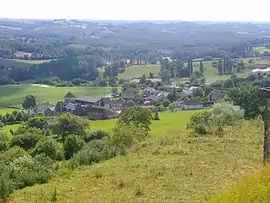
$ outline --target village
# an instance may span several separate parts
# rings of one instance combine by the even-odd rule
[[[33,109],[28,112],[29,114],[33,114],[45,116],[56,116],[62,113],[67,112],[92,120],[101,120],[117,118],[118,116],[122,114],[125,109],[132,106],[139,106],[150,109],[154,112],[159,112],[170,108],[172,111],[183,110],[191,110],[202,109],[210,106],[222,99],[225,94],[217,90],[212,91],[208,94],[204,96],[204,101],[194,98],[194,94],[201,86],[192,83],[184,87],[177,86],[172,84],[164,84],[158,88],[146,86],[139,88],[129,88],[123,85],[120,93],[110,93],[103,97],[94,97],[90,95],[78,96],[75,95],[70,91],[65,94],[62,101],[58,101],[56,105],[51,104],[48,100],[40,103]]]

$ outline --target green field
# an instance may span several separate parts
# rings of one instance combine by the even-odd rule
[[[210,200],[209,203],[221,203],[219,202],[226,203],[256,203],[263,202],[267,203],[270,202],[270,196],[269,192],[270,186],[269,187],[270,179],[270,166],[268,165],[262,169],[258,170],[255,171],[250,174],[242,179],[242,180],[237,182],[232,188],[225,192],[217,195]]]
[[[263,54],[265,52],[270,52],[270,49],[263,46],[259,46],[261,47],[253,47],[253,51],[256,53]]]
[[[30,67],[35,64],[40,64],[45,62],[49,62],[51,60],[31,60],[15,59],[1,59],[0,57],[0,65],[6,66],[9,67],[22,67],[20,68]]]
[[[199,110],[195,111],[181,111],[171,112],[169,111],[163,112],[159,114],[160,120],[158,121],[152,121],[151,131],[150,134],[154,137],[156,137],[169,134],[178,133],[185,129],[186,126],[189,121],[191,116],[195,113],[201,111]],[[116,121],[117,120],[106,120],[104,121],[92,121],[91,124],[91,129],[94,131],[99,130],[103,130],[107,132],[111,132],[111,131],[115,125]]]
[[[26,202],[49,202],[54,191],[57,190],[57,202],[63,202],[67,203],[76,202],[176,202],[199,202],[208,201],[217,194],[231,187],[246,174],[250,173],[253,169],[259,169],[262,165],[262,157],[263,125],[261,121],[249,121],[241,125],[226,129],[221,138],[214,135],[196,137],[184,132],[180,133],[180,130],[184,130],[186,122],[193,111],[167,112],[160,114],[161,121],[153,121],[151,135],[149,139],[135,149],[131,150],[127,155],[114,158],[91,166],[83,167],[72,172],[68,171],[62,171],[63,176],[58,176],[46,184],[26,188],[15,192],[8,201],[11,202],[21,203]],[[100,129],[110,129],[113,125],[113,121],[100,121],[92,124]]]
[[[10,59],[10,60],[23,63],[34,65],[37,64],[41,64],[46,62],[50,62],[50,60],[31,60],[17,59]]]
[[[83,49],[87,48],[87,45],[85,44],[71,44],[66,46],[71,47],[77,49]]]
[[[213,81],[221,80],[225,80],[231,77],[231,75],[218,75],[217,73],[217,69],[212,66],[212,61],[206,61],[202,63],[204,64],[204,75],[207,81],[208,80],[215,80]],[[245,71],[240,73],[235,73],[237,76],[242,77],[246,77],[250,75],[250,71],[249,69],[245,69]],[[197,62],[193,64],[196,64],[195,71],[196,69],[198,70],[199,63]]]
[[[149,73],[151,72],[154,73],[154,77],[157,77],[159,74],[160,70],[160,66],[158,65],[145,65],[147,66],[139,65],[128,66],[125,72],[119,75],[119,78],[126,79],[131,79],[140,77],[144,74],[147,76],[145,77],[149,77]]]
[[[31,56],[31,53],[21,51],[17,51],[15,54],[15,56],[20,58],[25,56],[26,55]]]
[[[63,100],[64,95],[70,90],[75,96],[80,96],[84,95],[93,96],[99,97],[97,96],[105,96],[106,93],[110,92],[111,88],[109,87],[43,87],[28,85],[10,85],[6,86],[0,86],[0,105],[4,105],[21,106],[22,102],[26,95],[31,94],[35,95],[38,102],[42,102],[48,99],[51,103],[55,103],[60,100]]]
[[[0,108],[0,115],[3,115],[7,113],[11,113],[16,109],[8,108]]]

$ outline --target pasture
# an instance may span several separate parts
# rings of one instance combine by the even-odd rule
[[[86,49],[87,47],[87,45],[85,44],[70,44],[68,45],[67,46],[67,47],[71,47],[77,49]]]
[[[262,54],[265,52],[270,52],[270,49],[263,46],[259,46],[261,47],[253,47],[253,50],[255,53]]]
[[[22,68],[31,67],[32,65],[39,64],[51,61],[49,60],[31,60],[15,59],[4,59],[0,58],[0,65],[2,65],[8,67],[17,67]]]
[[[119,78],[126,79],[132,79],[142,77],[143,73],[146,77],[149,77],[149,73],[151,72],[155,75],[153,76],[156,77],[159,75],[160,69],[160,65],[145,65],[147,66],[141,65],[135,65],[127,67],[126,71],[118,76]]]
[[[7,113],[11,113],[15,110],[17,109],[8,108],[0,108],[0,115],[5,115]],[[19,110],[17,110],[17,111],[18,111]]]
[[[85,95],[99,97],[104,96],[109,92],[111,91],[111,87],[63,87],[37,86],[26,84],[28,85],[14,85],[0,86],[0,105],[16,106],[20,107],[26,95],[32,94],[35,95],[38,102],[42,102],[48,100],[52,103],[56,104],[55,103],[60,100],[63,100],[64,95],[70,90],[75,96],[81,96]]]
[[[25,55],[30,56],[31,56],[31,53],[21,51],[17,51],[16,53],[15,51],[15,56],[21,58],[23,58]]]
[[[151,129],[150,134],[151,136],[156,137],[168,134],[177,133],[178,133],[184,130],[192,115],[193,115],[197,112],[199,112],[202,110],[194,110],[190,111],[177,111],[173,112],[167,111],[159,113],[159,116],[160,120],[158,121],[152,121]],[[97,121],[92,121],[91,123],[91,127],[92,131],[102,130],[110,133],[114,127],[116,123],[117,119],[115,119],[111,120]]]
[[[214,135],[210,135],[199,137],[192,136],[189,133],[177,131],[185,128],[185,123],[188,119],[188,116],[183,114],[192,114],[192,111],[186,112],[166,112],[160,114],[161,121],[153,121],[151,134],[150,138],[136,148],[132,150],[124,156],[119,156],[109,160],[90,166],[82,167],[73,171],[59,171],[59,174],[52,180],[49,183],[26,188],[15,192],[8,201],[11,202],[21,203],[26,202],[49,202],[54,191],[57,190],[57,202],[98,202],[198,202],[209,201],[212,196],[225,190],[235,184],[235,182],[249,172],[262,166],[262,160],[263,124],[260,120],[249,121],[241,125],[225,129],[222,137],[218,137]],[[93,122],[93,125],[103,129],[113,127],[113,122],[106,121],[102,124]]]

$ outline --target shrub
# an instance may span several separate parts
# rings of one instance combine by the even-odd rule
[[[65,151],[65,155],[66,159],[70,159],[73,155],[74,154],[77,152],[83,147],[84,143],[84,142],[79,136],[75,135],[71,135],[67,136],[64,142],[63,146]]]
[[[0,164],[0,200],[1,198],[3,199],[7,198],[14,190],[14,186],[13,182],[10,177],[11,171],[9,167],[3,164]]]
[[[8,149],[8,144],[9,138],[5,133],[0,131],[0,151],[3,151]]]
[[[17,146],[14,147],[12,147],[8,150],[4,152],[0,153],[0,164],[8,164],[12,162],[14,160],[18,158],[29,154],[23,149]]]
[[[239,107],[229,103],[217,103],[219,104],[215,104],[211,110],[198,113],[192,116],[190,122],[186,128],[193,129],[197,134],[202,135],[203,135],[207,133],[211,133],[215,132],[218,136],[219,135],[223,132],[222,126],[231,125],[233,125],[243,120],[244,118],[244,110]]]
[[[54,139],[50,138],[46,138],[37,142],[37,143],[32,153],[34,155],[40,154],[44,154],[53,160],[56,160],[58,151],[57,153],[58,148],[57,143]]]
[[[69,164],[71,168],[75,168],[82,165],[89,165],[91,164],[101,162],[99,161],[109,159],[116,156],[117,152],[115,146],[114,146],[103,140],[94,140],[85,145],[82,149],[73,156],[70,160]]]
[[[97,140],[102,139],[108,136],[108,133],[104,131],[100,130],[99,130],[95,132],[93,132],[91,133],[83,137],[83,138],[85,142],[89,142],[93,140]]]
[[[53,161],[49,158],[44,155],[38,155],[33,158],[29,155],[25,155],[14,160],[10,165],[12,169],[12,174],[11,178],[14,179],[15,187],[18,188],[23,188],[27,186],[31,186],[35,184],[36,183],[45,183],[52,177],[53,173]]]
[[[28,131],[23,134],[17,135],[15,135],[12,137],[10,145],[13,146],[18,146],[26,150],[30,149],[35,147],[36,143],[43,137],[41,134],[38,134],[30,132],[29,133]]]
[[[209,118],[211,115],[211,113],[207,111],[203,111],[205,112],[200,112],[196,114],[191,117],[190,122],[187,127],[189,129],[193,129],[197,134],[202,135],[206,134],[207,132],[207,127]]]

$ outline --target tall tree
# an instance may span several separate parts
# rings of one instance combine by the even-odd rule
[[[24,109],[28,109],[36,107],[36,105],[37,105],[35,96],[31,95],[27,95],[24,100],[22,104],[22,106]]]
[[[203,61],[200,61],[200,72],[203,73],[204,72]]]

